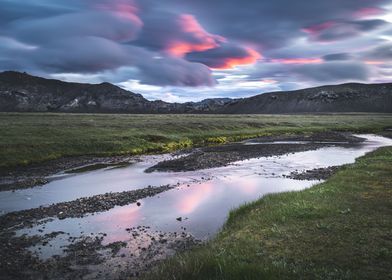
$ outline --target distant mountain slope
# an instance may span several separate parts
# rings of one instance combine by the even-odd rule
[[[118,87],[108,83],[96,84],[91,84],[71,83],[35,77],[24,73],[12,72],[4,72],[0,74],[0,111],[38,111],[43,112],[50,111],[73,112],[143,112],[146,110],[150,110],[149,101],[139,94],[126,91]]]
[[[65,112],[96,113],[220,113],[227,114],[234,113],[239,114],[262,113],[301,113],[324,112],[387,112],[392,113],[392,84],[376,84],[372,85],[360,84],[347,84],[332,86],[326,86],[288,92],[278,92],[261,94],[253,97],[233,100],[227,98],[207,99],[200,102],[174,103],[169,103],[162,101],[149,101],[141,95],[123,89],[109,83],[93,84],[71,83],[50,79],[46,79],[29,75],[25,73],[7,71],[0,74],[0,111],[7,112]]]
[[[350,83],[341,85],[325,86],[294,91],[266,93],[232,102],[220,110],[221,113],[269,113],[273,114],[280,113],[303,113],[326,112],[385,112],[392,113],[392,83],[382,84],[368,84]]]

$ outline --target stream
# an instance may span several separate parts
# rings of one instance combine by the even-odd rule
[[[90,213],[79,218],[48,218],[31,227],[21,228],[15,232],[15,236],[44,236],[54,232],[58,233],[45,243],[34,244],[27,249],[44,262],[55,256],[66,256],[67,247],[74,242],[83,238],[100,236],[102,247],[117,242],[124,242],[116,256],[106,257],[104,265],[89,266],[98,279],[105,271],[104,267],[119,263],[131,271],[138,259],[152,256],[147,254],[155,240],[159,241],[159,248],[155,248],[153,260],[159,260],[177,251],[170,240],[192,239],[204,241],[209,239],[217,233],[225,222],[230,211],[245,203],[254,201],[268,194],[289,191],[300,191],[321,182],[317,180],[295,180],[283,177],[293,171],[300,171],[352,163],[359,157],[382,146],[392,145],[391,139],[373,135],[356,135],[367,139],[363,142],[349,147],[335,146],[324,147],[320,149],[277,156],[256,158],[232,163],[224,167],[184,172],[159,172],[145,173],[144,170],[163,160],[172,158],[172,155],[162,155],[144,156],[138,161],[127,166],[113,167],[78,173],[62,172],[48,178],[49,183],[34,188],[0,192],[0,214],[28,209],[32,209],[52,204],[105,193],[135,190],[150,186],[171,185],[176,186],[169,190],[128,205],[115,207],[105,212]],[[121,272],[108,270],[112,278]]]

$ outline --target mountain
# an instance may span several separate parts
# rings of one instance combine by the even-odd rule
[[[7,71],[0,74],[0,111],[26,111],[49,112],[127,112],[137,113],[153,112],[154,103],[145,99],[142,95],[127,91],[120,88],[109,83],[93,84],[71,83],[51,79],[47,79],[31,76],[25,73]],[[162,107],[159,103],[157,107]]]
[[[220,110],[220,113],[234,114],[239,113],[264,113],[268,114],[287,113],[306,113],[329,112],[369,112],[392,113],[392,83],[378,84],[369,84],[350,83],[340,85],[324,86],[293,91],[266,93],[251,97],[234,101]]]
[[[229,102],[232,99],[207,99],[200,102],[176,103],[169,103],[162,101],[150,101],[146,99],[141,95],[123,89],[109,83],[94,84],[72,83],[51,79],[47,79],[33,76],[23,73],[10,71],[0,73],[0,111],[7,112],[15,111],[18,112],[57,112],[102,113],[185,113],[190,112],[195,113],[210,112]]]
[[[25,73],[8,71],[0,73],[0,111],[5,112],[67,112],[90,113],[220,113],[224,114],[277,113],[345,112],[387,112],[392,113],[392,83],[386,84],[348,84],[320,87],[287,92],[280,92],[266,93],[243,99],[234,99],[224,98],[208,99],[198,102],[176,103],[170,103],[162,101],[149,101],[141,95],[123,89],[109,83],[94,84],[72,83],[32,76]]]

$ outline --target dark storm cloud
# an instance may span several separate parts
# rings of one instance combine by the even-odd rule
[[[41,18],[46,17],[49,15],[57,15],[63,13],[69,12],[73,10],[72,5],[71,7],[61,6],[57,6],[49,5],[43,1],[42,2],[36,1],[22,1],[2,0],[1,4],[0,13],[0,23],[3,24],[20,19],[29,18]]]
[[[379,60],[382,62],[389,60],[392,60],[392,43],[385,43],[381,45],[376,47],[369,51],[364,53],[363,56],[367,59],[372,59]]]
[[[358,45],[350,45],[353,38],[362,38],[381,30],[391,24],[373,17],[386,11],[383,7],[389,0],[313,0],[238,1],[234,0],[164,0],[160,1],[144,0],[0,0],[0,69],[28,70],[34,73],[67,73],[84,74],[121,73],[122,80],[137,79],[142,83],[169,86],[209,86],[217,84],[210,69],[226,69],[241,65],[254,65],[256,69],[264,68],[262,77],[276,76],[283,77],[294,76],[303,80],[326,81],[347,79],[364,80],[368,79],[368,71],[364,63],[356,62],[356,58],[381,59],[390,55],[386,46],[373,47],[373,51],[363,51],[363,56],[347,54]],[[365,50],[375,37],[370,35],[367,42],[364,38],[361,47]],[[339,42],[339,49],[335,49],[335,42]],[[312,48],[303,45],[312,43]]]
[[[177,58],[167,58],[163,59],[155,59],[155,61],[148,61],[151,63],[141,63],[139,67],[143,75],[140,76],[140,82],[148,84],[154,84],[166,86],[170,85],[179,86],[196,86],[203,85],[212,86],[216,84],[215,80],[212,76],[209,68],[203,64],[197,63],[193,63]]]
[[[312,26],[304,28],[304,32],[308,33],[311,39],[314,40],[324,42],[346,39],[350,37],[357,36],[365,32],[371,31],[383,26],[387,24],[387,22],[380,20],[363,20],[359,21],[330,21]]]
[[[32,43],[43,44],[49,41],[54,41],[65,38],[79,36],[100,37],[119,42],[125,42],[134,39],[142,26],[142,23],[136,19],[132,19],[118,16],[114,13],[109,13],[101,11],[87,12],[69,13],[41,19],[26,20],[22,20],[11,23],[8,27],[10,31],[7,35]],[[75,44],[84,43],[80,41],[75,41]]]
[[[138,15],[138,10],[132,1],[86,1],[94,5],[88,6],[83,6],[76,4],[68,9],[64,7],[64,3],[53,6],[48,2],[46,7],[43,1],[36,1],[26,3],[28,9],[23,9],[21,3],[10,3],[7,10],[10,14],[4,28],[0,32],[0,69],[5,70],[9,69],[51,74],[56,73],[99,73],[103,71],[118,69],[122,67],[135,67],[138,71],[132,71],[132,76],[123,79],[136,78],[143,82],[156,85],[198,86],[202,85],[213,86],[215,82],[208,67],[202,64],[189,62],[185,60],[166,56],[159,53],[128,44],[136,38],[143,25]]]
[[[196,52],[188,54],[186,57],[188,60],[202,63],[212,68],[230,68],[235,65],[248,64],[254,63],[261,56],[253,50],[238,45],[230,44],[224,44],[219,47],[202,52]]]
[[[364,63],[348,61],[333,61],[329,62],[310,64],[287,64],[285,65],[274,63],[270,65],[261,66],[250,73],[249,77],[253,79],[262,79],[268,77],[274,79],[282,79],[288,81],[292,80],[295,81],[309,82],[326,83],[331,83],[351,81],[367,81],[370,74],[368,67]]]
[[[323,58],[326,61],[342,61],[351,59],[353,57],[350,54],[346,53],[334,53],[336,54],[332,54],[324,55]]]
[[[296,66],[291,70],[297,75],[301,75],[303,80],[306,79],[319,82],[335,82],[351,80],[358,81],[367,81],[369,74],[367,67],[360,63],[330,62],[329,63],[317,64],[312,64]]]
[[[179,11],[192,13],[205,24],[210,31],[225,37],[259,44],[263,47],[278,47],[303,34],[302,28],[333,20],[341,21],[356,18],[356,12],[366,7],[376,7],[380,5],[389,3],[389,0],[347,0],[343,1],[339,0],[331,0],[327,1],[321,0],[314,1],[302,0],[298,0],[294,2],[290,0],[256,1],[247,0],[239,2],[235,0],[219,0],[209,1],[205,0],[193,1],[187,1],[177,0],[156,2],[149,0],[146,5],[159,5],[162,9],[174,7]],[[371,23],[359,23],[359,25],[369,26]],[[361,31],[366,27],[359,27]]]

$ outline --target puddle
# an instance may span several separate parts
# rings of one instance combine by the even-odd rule
[[[122,168],[109,168],[62,176],[41,187],[11,192],[0,192],[0,211],[5,212],[21,210],[108,192],[116,192],[166,184],[178,185],[178,187],[152,197],[140,200],[141,205],[132,204],[114,208],[105,212],[90,214],[82,218],[52,219],[39,225],[17,231],[17,235],[43,235],[53,232],[64,231],[48,242],[48,246],[41,247],[38,251],[37,246],[30,249],[44,259],[56,255],[60,255],[70,242],[69,237],[79,238],[83,236],[103,236],[103,245],[123,240],[128,243],[136,242],[130,233],[130,228],[138,227],[146,227],[151,236],[160,232],[179,234],[184,232],[202,240],[208,239],[215,235],[224,223],[230,210],[234,209],[244,203],[253,201],[267,194],[288,191],[296,191],[311,187],[320,181],[299,181],[281,177],[291,172],[345,164],[354,162],[356,158],[381,146],[392,145],[392,140],[374,135],[359,135],[367,140],[361,144],[350,147],[327,147],[315,150],[273,157],[252,159],[233,163],[227,166],[194,172],[144,173],[145,169],[170,156],[144,156],[141,161]],[[208,181],[202,180],[209,177]]]

